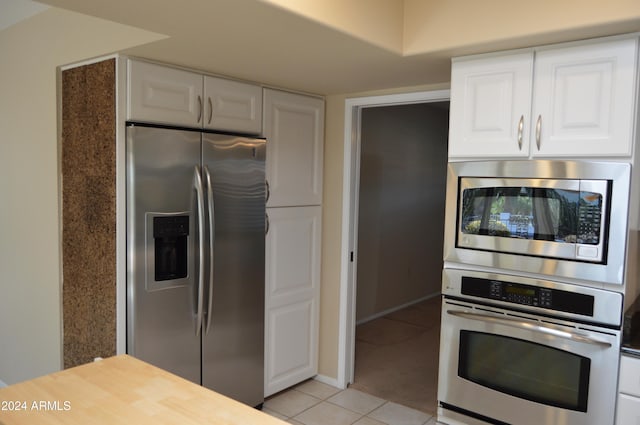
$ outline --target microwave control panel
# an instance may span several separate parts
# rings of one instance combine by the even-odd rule
[[[581,202],[578,209],[578,216],[577,243],[584,244],[598,245],[600,243],[602,202],[595,204],[588,204],[585,202]],[[597,199],[601,199],[600,195]]]
[[[462,294],[465,295],[514,304],[523,305],[583,315],[593,317],[594,309],[594,296],[547,288],[505,281],[464,276],[462,276]]]

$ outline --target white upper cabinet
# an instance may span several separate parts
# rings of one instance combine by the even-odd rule
[[[538,156],[631,156],[635,95],[637,38],[598,43],[576,47],[542,50],[536,53],[532,120],[535,142],[532,154]]]
[[[629,157],[632,153],[636,85],[637,37],[594,40],[587,44],[562,45],[504,54],[454,59],[452,66],[449,154],[450,158],[501,157]]]
[[[322,179],[324,124],[324,103],[323,99],[269,89],[264,89],[264,134],[267,139],[267,149],[266,172],[270,194],[267,207],[315,205],[320,205],[322,201]]]
[[[449,157],[461,157],[528,156],[529,146],[529,131],[533,62],[533,53],[529,51],[524,53],[502,56],[471,59],[454,59],[452,67],[450,114]]]
[[[260,86],[201,74],[142,61],[128,59],[128,97],[127,120],[233,132],[251,134],[262,134],[262,90]]]
[[[192,127],[201,127],[203,115],[203,90],[202,75],[191,72],[135,60],[128,60],[128,76],[127,80],[128,96],[127,120]]]
[[[258,86],[230,80],[205,76],[204,83],[204,99],[205,107],[204,128],[252,134],[260,134],[262,130],[262,88]]]

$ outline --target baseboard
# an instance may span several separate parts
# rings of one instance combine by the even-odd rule
[[[325,375],[321,375],[319,374],[315,376],[314,375],[314,379],[322,383],[341,389],[345,389],[340,386],[337,379]]]
[[[382,317],[386,315],[405,308],[418,303],[422,302],[435,297],[438,297],[442,294],[438,292],[438,293],[431,294],[413,301],[397,306],[388,309],[374,314],[363,319],[361,319],[356,322],[356,326],[376,319]]]
[[[9,385],[5,384],[1,379],[0,381],[0,388],[6,387]]]

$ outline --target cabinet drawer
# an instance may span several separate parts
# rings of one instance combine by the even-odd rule
[[[616,425],[640,425],[640,398],[629,396],[625,394],[618,394],[618,405],[616,417]]]
[[[623,355],[621,358],[619,392],[630,395],[640,397],[640,358],[636,358]]]

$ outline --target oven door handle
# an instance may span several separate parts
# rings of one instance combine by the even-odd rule
[[[495,324],[500,324],[526,330],[537,332],[578,342],[600,346],[608,348],[613,345],[606,341],[586,335],[562,330],[540,325],[535,323],[522,320],[508,318],[498,317],[492,315],[479,313],[454,310],[447,310],[447,314],[468,319],[487,322]]]

